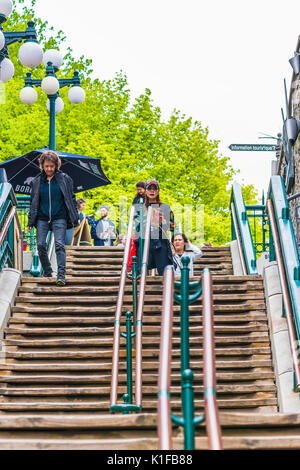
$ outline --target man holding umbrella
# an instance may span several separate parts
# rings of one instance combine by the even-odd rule
[[[61,286],[65,286],[65,270],[66,264],[65,243],[66,229],[78,226],[78,214],[75,195],[73,188],[73,181],[71,177],[60,171],[61,161],[56,152],[50,150],[43,153],[39,158],[39,162],[41,173],[34,178],[30,184],[31,188],[31,202],[28,220],[28,232],[34,226],[36,227],[37,239],[37,247],[41,263],[46,277],[52,277],[52,270],[47,251],[46,244],[47,235],[49,231],[53,231],[54,235],[58,270],[57,279],[57,285]]]

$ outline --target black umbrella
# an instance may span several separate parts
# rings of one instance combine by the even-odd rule
[[[75,193],[110,184],[112,184],[104,174],[100,163],[100,159],[69,153],[56,151],[62,162],[61,170],[72,178],[74,183],[74,191]],[[41,172],[38,161],[41,154],[49,150],[48,147],[30,152],[22,156],[0,163],[0,167],[6,170],[8,182],[13,186],[15,193],[22,194],[29,194],[31,190],[30,184],[33,178]]]

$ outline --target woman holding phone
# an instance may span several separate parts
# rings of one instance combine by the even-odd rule
[[[146,192],[145,192],[144,215],[143,225],[145,231],[145,222],[148,208],[152,206],[152,213],[150,239],[148,266],[148,270],[157,268],[158,275],[162,276],[164,269],[167,265],[173,265],[172,253],[168,233],[169,231],[173,233],[175,224],[174,221],[174,215],[168,204],[162,203],[159,194],[159,182],[153,179],[147,181],[145,185]],[[139,255],[140,257],[139,246],[140,222],[137,218],[136,233],[135,238],[136,252],[138,260],[138,272],[139,270]]]

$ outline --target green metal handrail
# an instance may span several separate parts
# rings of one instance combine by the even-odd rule
[[[17,201],[12,187],[9,183],[5,182],[0,184],[0,271],[6,266],[18,269],[22,272],[22,232],[16,209]]]
[[[30,203],[31,197],[27,195],[16,195],[17,205],[18,214],[23,234],[23,250],[26,251],[29,247],[29,251],[35,251],[36,247],[36,237],[34,228],[33,227],[29,233],[27,231],[28,222],[28,218],[30,207]]]
[[[250,205],[245,206],[247,212],[248,218],[253,220],[253,222],[250,226],[252,235],[254,242],[253,241],[256,257],[257,259],[258,255],[269,250],[268,235],[268,228],[267,230],[268,223],[268,219],[266,211],[264,192],[263,191],[262,198],[262,204]],[[261,240],[258,239],[258,231],[259,225],[257,228],[257,220],[261,225]],[[250,219],[249,222],[250,225]]]
[[[279,239],[281,253],[283,261],[285,274],[290,301],[292,306],[294,323],[296,331],[296,339],[300,341],[300,263],[290,215],[290,212],[283,181],[281,176],[276,175],[271,178],[268,195],[268,198],[271,200],[274,212],[275,221]],[[274,247],[270,248],[270,261],[274,260]],[[274,235],[273,234],[272,241],[273,242]]]
[[[244,261],[246,272],[245,274],[252,275],[257,274],[256,263],[256,258],[254,246],[250,228],[247,213],[242,194],[241,186],[235,182],[232,186],[230,205],[231,215],[231,220],[232,240],[240,240],[242,253],[241,252],[242,262]]]

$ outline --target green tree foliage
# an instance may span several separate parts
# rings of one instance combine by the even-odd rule
[[[230,215],[229,210],[230,186],[234,173],[228,159],[218,152],[218,141],[210,140],[208,129],[175,110],[167,121],[163,119],[160,108],[154,105],[149,88],[133,101],[130,93],[126,75],[122,72],[117,73],[113,79],[102,81],[90,78],[92,71],[92,61],[83,57],[75,62],[72,51],[69,47],[59,77],[72,77],[74,70],[79,70],[86,93],[86,102],[76,106],[68,101],[66,87],[59,92],[66,105],[63,112],[57,115],[56,137],[58,150],[100,158],[103,170],[113,184],[86,192],[80,195],[87,199],[87,213],[95,213],[98,206],[104,202],[118,208],[120,196],[127,197],[130,205],[135,191],[135,184],[138,180],[157,179],[161,186],[161,199],[172,206],[188,204],[195,209],[197,205],[204,205],[205,239],[219,245],[230,240]],[[6,99],[0,110],[0,160],[5,160],[48,145],[49,116],[45,106],[47,97],[38,89],[38,101],[32,106],[23,105],[19,99],[19,93],[23,86],[27,70],[17,60],[18,45],[11,45],[9,52],[16,69],[14,79],[7,83],[5,89]],[[54,28],[33,15],[35,0],[18,0],[17,7],[9,20],[4,25],[5,30],[24,30],[29,20],[34,18],[40,42],[44,48],[58,48],[67,41],[62,31],[55,33]],[[33,78],[43,78],[45,69],[43,65],[32,71]],[[255,198],[254,187],[247,187],[247,203]]]

